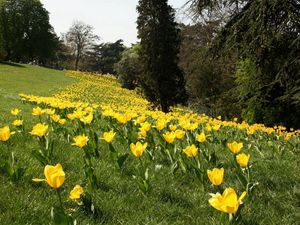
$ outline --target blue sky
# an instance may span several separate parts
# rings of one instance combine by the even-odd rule
[[[59,35],[66,32],[75,19],[76,20],[82,21],[94,27],[95,28],[94,32],[101,37],[101,42],[113,42],[119,39],[123,39],[125,44],[129,46],[137,41],[136,20],[137,16],[136,7],[138,0],[41,0],[45,7],[50,13],[50,22],[54,28],[56,33]],[[169,4],[175,8],[180,9],[187,0],[169,0]],[[181,14],[179,13],[177,18],[181,19]]]

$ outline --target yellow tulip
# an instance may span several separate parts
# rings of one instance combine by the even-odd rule
[[[0,141],[6,142],[7,141],[8,141],[11,136],[12,135],[16,132],[11,132],[9,126],[6,126],[0,129]]]
[[[17,108],[16,108],[12,110],[11,109],[11,114],[15,116],[16,116],[22,111]]]
[[[140,130],[143,130],[147,132],[151,130],[151,124],[149,122],[145,122],[140,124],[141,125]]]
[[[169,129],[172,131],[175,131],[177,129],[177,125],[169,125]]]
[[[218,169],[219,168],[215,168],[212,170],[207,170],[207,174],[209,179],[213,185],[217,186],[219,185],[223,182],[224,172],[224,168]]]
[[[166,142],[170,143],[171,145],[173,143],[176,137],[175,133],[173,132],[165,132],[167,133],[163,134],[163,136]]]
[[[240,167],[245,168],[247,167],[249,162],[250,156],[250,154],[247,154],[247,155],[243,153],[239,154],[236,156],[236,159],[238,163],[240,166]]]
[[[12,123],[13,125],[19,127],[17,126],[22,126],[23,124],[23,120],[14,120]]]
[[[194,157],[196,156],[198,151],[197,147],[193,144],[194,145],[189,146],[184,149],[183,150],[184,153],[189,157]]]
[[[89,114],[88,115],[81,118],[80,117],[80,121],[84,123],[85,124],[90,124],[92,122],[93,118],[93,114],[91,113]]]
[[[162,119],[158,119],[160,120],[157,120],[155,128],[156,126],[157,130],[161,131],[161,130],[165,128],[167,124],[166,120]]]
[[[54,114],[50,116],[51,120],[57,123],[58,123],[60,119],[60,115]]]
[[[206,136],[204,132],[201,132],[201,134],[197,134],[196,137],[196,139],[197,141],[202,143],[206,141]]]
[[[242,201],[245,197],[247,193],[245,192],[243,192],[241,196],[238,198],[236,193],[234,189],[232,188],[226,188],[222,195],[220,193],[212,194],[212,198],[209,199],[209,204],[216,209],[223,212],[232,214],[236,213]]]
[[[240,152],[243,147],[243,143],[242,142],[238,143],[235,141],[231,143],[226,144],[228,145],[227,146],[230,150],[232,153],[236,154]]]
[[[66,123],[66,119],[61,119],[57,122],[61,125],[64,125]]]
[[[73,138],[73,139],[75,143],[71,144],[80,148],[82,148],[88,144],[86,143],[90,140],[89,139],[87,136],[83,135],[80,135]]]
[[[42,179],[38,178],[31,179],[35,182],[40,182],[44,181],[48,183],[49,186],[55,189],[56,189],[60,188],[63,184],[65,179],[65,174],[61,165],[62,164],[57,164],[56,166],[46,165],[44,169],[44,174],[46,179]]]
[[[143,144],[141,142],[137,142],[136,144],[131,143],[130,146],[131,151],[133,154],[134,155],[137,157],[141,157],[141,156],[145,150],[148,144],[147,143]]]
[[[32,113],[32,115],[37,116],[42,116],[40,115],[44,114],[44,110],[39,107],[35,107],[37,108],[33,108]]]
[[[44,136],[47,133],[48,129],[48,125],[43,124],[39,123],[37,124],[33,127],[33,128],[31,132],[29,132],[30,134],[40,137]]]
[[[72,190],[69,195],[69,198],[73,200],[80,199],[81,193],[82,195],[84,191],[83,189],[80,185],[76,185]]]
[[[185,136],[185,132],[182,130],[176,130],[175,133],[176,138],[179,139],[183,139]]]
[[[116,133],[112,130],[108,132],[104,132],[103,134],[103,138],[100,138],[106,141],[107,143],[111,143],[112,142],[114,138]]]

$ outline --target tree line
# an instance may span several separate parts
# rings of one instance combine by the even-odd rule
[[[115,74],[124,88],[141,90],[146,98],[156,106],[168,113],[173,105],[182,104],[198,112],[229,119],[235,117],[254,123],[264,123],[271,126],[281,124],[289,127],[300,128],[300,122],[300,4],[299,0],[185,0],[183,4],[193,21],[190,25],[179,24],[175,19],[175,10],[169,5],[167,0],[139,0],[137,8],[138,14],[137,23],[139,42],[128,48],[124,46],[121,39],[113,43],[100,43],[100,38],[94,34],[92,26],[76,21],[63,36],[58,38],[49,22],[49,14],[38,0],[0,0],[0,59],[25,62],[35,61],[42,65],[63,69],[74,69]]]

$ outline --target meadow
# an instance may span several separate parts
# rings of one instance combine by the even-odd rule
[[[17,64],[0,64],[0,152],[1,158],[0,225],[43,224],[70,224],[76,220],[78,224],[207,224],[211,225],[228,224],[256,225],[261,224],[283,224],[298,225],[300,220],[300,187],[299,164],[300,147],[299,130],[287,129],[283,126],[267,127],[261,124],[248,124],[235,118],[226,121],[220,117],[214,118],[194,113],[185,108],[175,108],[168,114],[151,108],[146,100],[141,97],[138,92],[122,89],[116,79],[109,75],[99,75],[70,71],[57,71],[40,67]]]

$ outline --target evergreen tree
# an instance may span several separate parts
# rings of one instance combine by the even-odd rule
[[[140,53],[141,73],[139,81],[148,100],[157,105],[159,105],[164,112],[168,112],[171,106],[179,103],[183,103],[186,101],[186,97],[184,77],[182,72],[178,66],[178,55],[180,44],[179,32],[178,25],[175,21],[175,12],[168,4],[168,0],[140,0],[137,9],[139,14],[137,22],[138,36],[141,40],[140,44],[141,46]]]

